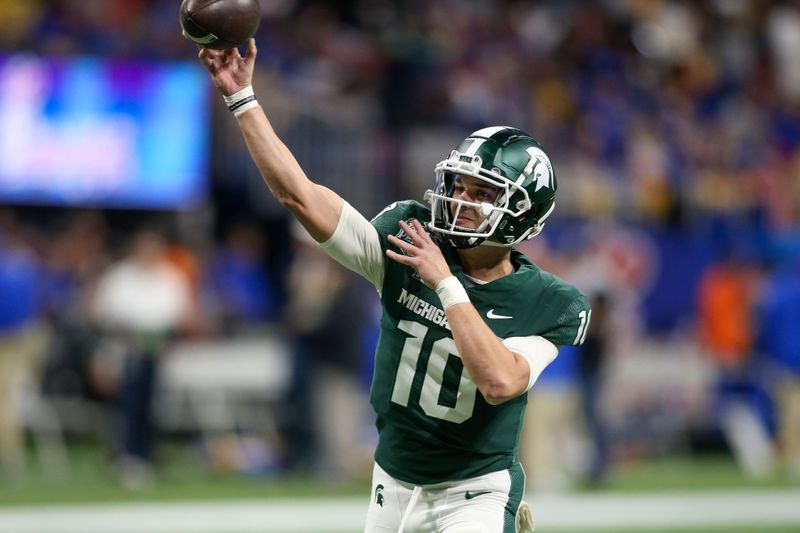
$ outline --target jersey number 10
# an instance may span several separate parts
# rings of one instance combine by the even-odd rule
[[[448,392],[456,398],[454,406],[442,405],[439,401],[444,385],[445,370],[451,355],[458,357],[455,341],[448,336],[432,342],[419,399],[419,405],[428,416],[455,423],[460,423],[470,418],[473,413],[477,388],[462,365],[457,390]],[[423,324],[409,320],[401,320],[398,324],[398,329],[408,334],[404,344],[391,399],[395,403],[407,407],[418,363],[429,328]]]

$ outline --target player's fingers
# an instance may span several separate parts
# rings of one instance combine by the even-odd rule
[[[204,56],[200,56],[201,63],[203,64],[212,75],[216,73],[218,69],[217,63],[206,55],[202,55]]]
[[[410,266],[414,267],[414,258],[409,257],[398,253],[391,250],[386,250],[386,255],[391,259],[399,263]]]
[[[414,244],[415,244],[419,241],[419,237],[416,228],[412,226],[406,222],[401,220],[399,223],[400,228],[405,232]]]
[[[213,51],[207,49],[203,49],[197,54],[201,62],[213,75],[219,70],[220,62],[218,58],[218,55],[213,53]]]
[[[416,251],[416,247],[404,240],[400,239],[393,235],[389,235],[388,239],[391,244],[393,244],[402,250],[407,253],[412,254]]]
[[[257,54],[257,48],[256,43],[254,38],[250,38],[247,43],[247,48],[245,58],[248,61],[254,61]]]
[[[201,47],[200,51],[198,55],[206,58],[212,60],[217,58],[223,53],[219,50],[217,50]]]
[[[426,242],[431,243],[432,241],[423,224],[417,219],[413,219],[412,222],[414,228],[417,232],[421,239]]]
[[[427,233],[421,223],[416,219],[412,219],[410,224],[403,221],[401,221],[401,226],[411,239],[414,244],[420,247],[431,243],[432,242],[428,237]]]
[[[225,53],[221,54],[219,59],[220,65],[229,68],[233,65],[235,60],[235,56],[231,53],[226,50]]]

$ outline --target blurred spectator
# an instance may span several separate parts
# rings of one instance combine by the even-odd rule
[[[363,350],[362,329],[369,319],[364,301],[364,289],[353,274],[331,260],[319,246],[297,222],[292,227],[294,257],[289,271],[287,319],[293,347],[293,376],[289,402],[287,437],[288,466],[292,469],[311,469],[312,473],[334,480],[367,479],[371,472],[372,443],[365,442],[365,421],[371,420],[366,392],[360,380]]]
[[[0,479],[14,479],[24,474],[25,464],[25,447],[20,398],[23,385],[36,383],[37,377],[37,368],[44,350],[46,338],[40,319],[41,305],[39,287],[41,279],[39,261],[33,252],[25,243],[24,237],[13,216],[0,210]]]
[[[20,44],[29,44],[29,41],[39,22],[45,16],[41,0],[32,0],[24,2],[20,2],[13,0],[0,0],[0,17],[9,23],[8,31],[3,33],[0,37],[0,46],[13,48]]]
[[[90,296],[98,277],[108,260],[105,248],[106,227],[102,218],[95,213],[79,213],[67,223],[64,229],[55,233],[45,250],[44,265],[45,278],[44,289],[47,316],[53,332],[43,377],[42,388],[45,395],[95,399],[103,395],[95,389],[91,377],[91,357],[97,346],[97,335],[91,314]]]
[[[760,404],[766,397],[756,378],[754,357],[755,337],[755,325],[754,321],[757,298],[758,279],[751,263],[732,249],[721,261],[710,265],[702,277],[699,289],[699,327],[702,346],[715,364],[718,375],[716,389],[717,412],[720,426],[737,461],[745,473],[757,477],[764,477],[770,473],[774,465],[772,445],[764,410]]]
[[[173,339],[184,327],[192,308],[190,285],[181,272],[166,260],[164,240],[157,232],[144,231],[135,234],[129,254],[111,266],[101,275],[93,303],[94,316],[111,340],[118,345],[121,358],[118,362],[120,367],[118,398],[122,421],[117,463],[123,484],[131,488],[138,488],[149,480],[154,431],[151,405],[160,357]]]
[[[527,485],[534,491],[555,491],[569,489],[582,474],[585,451],[582,445],[580,421],[581,411],[579,392],[576,383],[576,368],[578,353],[572,346],[560,348],[558,357],[541,375],[530,392],[520,444],[521,461],[525,466]]]
[[[699,292],[699,328],[702,342],[709,354],[723,371],[734,373],[743,368],[752,354],[754,337],[754,325],[751,319],[756,299],[753,271],[738,258],[731,254],[721,262],[710,265],[702,277]]]
[[[229,231],[224,241],[216,251],[208,266],[207,281],[213,311],[224,332],[231,333],[238,327],[245,325],[256,325],[276,320],[280,311],[277,292],[269,276],[264,261],[265,246],[264,237],[255,225],[244,223],[237,223]]]
[[[761,347],[765,350],[766,354],[777,366],[775,389],[778,424],[778,443],[784,466],[794,478],[800,479],[800,327],[800,264],[795,260],[777,266],[768,279],[761,311]]]
[[[609,323],[610,307],[609,296],[605,293],[597,293],[590,297],[591,311],[591,320],[585,341],[579,351],[578,374],[583,410],[591,439],[592,453],[588,479],[591,486],[597,486],[605,481],[609,465],[609,454],[608,429],[602,413],[602,405],[603,395],[602,390],[605,367],[608,361],[611,333]]]
[[[164,259],[177,270],[188,283],[191,299],[191,310],[185,318],[184,328],[187,334],[196,335],[201,335],[209,334],[212,326],[203,306],[202,295],[202,287],[204,271],[199,258],[191,247],[183,242],[178,238],[170,238],[165,248]]]

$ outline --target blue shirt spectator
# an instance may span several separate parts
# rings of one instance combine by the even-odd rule
[[[800,271],[796,265],[787,265],[775,270],[768,284],[762,307],[761,328],[761,345],[766,354],[794,373],[800,374],[800,330],[798,326],[800,322]]]
[[[238,323],[255,323],[275,320],[279,314],[279,300],[276,289],[272,284],[265,265],[262,259],[263,243],[257,228],[242,224],[233,228],[228,237],[209,265],[207,283],[221,319],[226,323],[230,321]]]
[[[38,286],[39,266],[34,255],[23,248],[9,246],[0,235],[0,334],[16,331],[24,328],[37,318],[40,308],[40,295]]]

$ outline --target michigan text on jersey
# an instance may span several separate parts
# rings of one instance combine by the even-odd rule
[[[399,303],[412,312],[428,320],[449,330],[451,330],[444,312],[442,309],[435,306],[413,294],[407,292],[405,288],[401,288],[401,293],[397,301]]]

